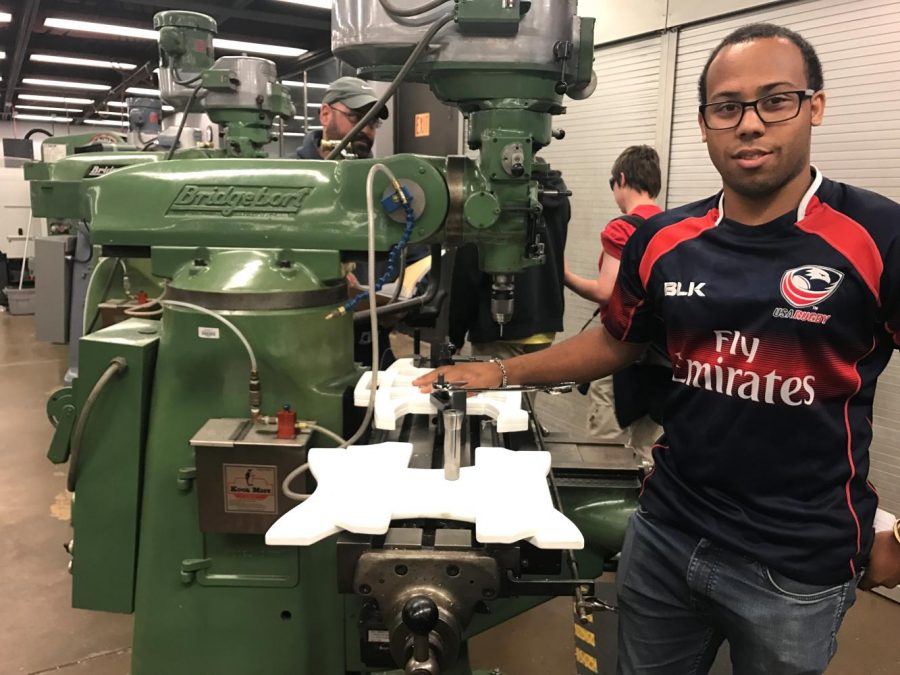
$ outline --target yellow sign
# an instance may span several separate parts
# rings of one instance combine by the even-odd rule
[[[415,137],[426,137],[430,136],[430,113],[426,113],[415,114]]]

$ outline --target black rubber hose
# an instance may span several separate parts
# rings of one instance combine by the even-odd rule
[[[24,135],[23,140],[28,140],[36,133],[42,133],[49,137],[53,137],[54,134],[44,129],[40,128],[33,128]]]
[[[437,8],[451,0],[433,0],[417,7],[403,9],[391,4],[390,0],[379,0],[381,5],[385,10],[389,14],[399,17],[411,17],[419,15]]]
[[[385,92],[358,123],[349,131],[341,141],[329,154],[326,159],[332,160],[338,157],[344,149],[357,134],[368,125],[373,118],[379,113],[385,104],[394,94],[399,86],[404,80],[423,52],[440,29],[453,20],[454,16],[451,12],[435,22],[416,46],[399,72]]]
[[[184,109],[183,115],[179,125],[177,133],[172,145],[165,157],[165,161],[171,160],[177,147],[180,142],[181,135],[184,129],[188,115],[196,97],[202,85],[199,85],[193,89]]]
[[[115,376],[124,372],[127,368],[127,363],[124,358],[116,357],[110,363],[104,372],[97,381],[86,399],[74,428],[70,448],[69,466],[67,477],[67,489],[70,493],[75,491],[77,479],[77,466],[81,451],[81,444],[86,424],[94,405],[107,385]]]

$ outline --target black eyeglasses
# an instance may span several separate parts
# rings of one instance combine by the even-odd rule
[[[362,116],[354,112],[350,113],[344,111],[331,105],[331,109],[345,116],[351,124],[356,125],[362,118]],[[367,125],[377,129],[380,128],[382,124],[382,120],[376,117],[376,118],[370,121]]]
[[[798,116],[804,100],[811,97],[815,94],[815,90],[807,89],[774,93],[753,101],[738,101],[732,100],[716,102],[698,106],[706,128],[712,130],[723,130],[735,128],[740,125],[747,108],[753,108],[756,114],[764,124],[773,124],[790,120]]]

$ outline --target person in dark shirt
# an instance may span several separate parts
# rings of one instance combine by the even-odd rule
[[[319,114],[322,129],[314,130],[305,137],[304,142],[297,150],[297,159],[325,159],[332,149],[326,143],[324,147],[322,141],[341,141],[374,105],[378,100],[371,86],[361,79],[347,76],[339,78],[330,84],[324,95]],[[384,120],[388,119],[388,111],[383,107],[381,111],[351,142],[350,147],[355,158],[371,158],[376,132]]]
[[[319,114],[322,130],[314,130],[305,137],[303,145],[297,150],[297,159],[318,160],[325,159],[331,150],[323,141],[340,141],[378,101],[371,86],[361,79],[353,77],[342,77],[330,84],[324,95]],[[377,130],[388,117],[388,110],[384,108],[371,123],[360,131],[349,145],[355,158],[370,158]],[[356,323],[354,327],[354,360],[366,366],[371,366],[371,332],[366,324]],[[387,368],[395,359],[390,343],[390,331],[384,327],[379,327],[379,343],[381,355],[379,368]],[[353,274],[347,276],[352,287],[359,289],[361,279],[364,284],[367,277],[366,263],[358,263]]]
[[[858,589],[900,584],[900,527],[876,533],[872,528],[878,499],[867,479],[875,382],[900,344],[900,206],[880,195],[825,178],[810,162],[812,130],[823,122],[826,99],[821,65],[813,47],[797,33],[771,24],[752,24],[729,34],[710,55],[700,79],[698,122],[711,159],[723,180],[723,190],[711,198],[652,217],[629,239],[604,324],[540,353],[507,360],[503,369],[510,384],[592,379],[632,363],[652,341],[663,337],[673,364],[673,382],[666,404],[663,435],[654,449],[655,469],[645,478],[638,511],[631,518],[618,567],[620,673],[682,674],[707,672],[724,640],[728,640],[735,673],[771,675],[824,672],[836,649],[836,633]],[[497,363],[438,368],[448,380],[474,387],[496,386],[504,375]],[[434,372],[415,382],[425,389],[434,380]]]

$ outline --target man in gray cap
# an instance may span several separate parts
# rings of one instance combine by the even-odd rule
[[[347,76],[335,80],[328,88],[324,96],[319,115],[323,129],[313,131],[306,136],[304,144],[296,151],[299,159],[321,159],[326,157],[332,149],[322,146],[322,141],[340,141],[355,126],[377,101],[377,97],[371,86],[361,79]],[[367,126],[362,129],[351,142],[347,149],[360,158],[371,158],[376,129],[388,118],[388,110],[383,107]]]

